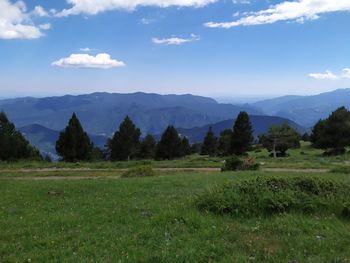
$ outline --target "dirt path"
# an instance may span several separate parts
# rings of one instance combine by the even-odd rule
[[[27,181],[49,181],[72,180],[87,180],[110,179],[119,179],[120,176],[111,175],[97,176],[88,176],[90,175],[82,176],[73,176],[75,175],[67,176],[52,176],[47,175],[43,176],[20,176],[6,177],[2,179],[9,179]],[[30,172],[38,173],[55,172],[85,172],[97,171],[112,172],[123,172],[128,169],[101,169],[79,168],[46,168],[44,169],[29,169],[13,170],[9,170],[9,172],[29,173]],[[330,171],[327,169],[307,169],[285,168],[263,168],[259,171],[268,172],[281,172],[304,173],[326,173]],[[219,172],[221,168],[155,168],[156,171],[162,172]],[[0,170],[1,173],[6,172],[5,170]]]

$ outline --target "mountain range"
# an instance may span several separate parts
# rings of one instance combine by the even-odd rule
[[[251,117],[255,132],[255,136],[268,130],[270,126],[286,122],[301,132],[308,130],[321,118],[327,117],[332,111],[341,106],[346,106],[350,108],[350,89],[343,89],[312,96],[286,96],[257,102],[250,104],[236,105],[219,103],[212,98],[190,95],[165,95],[141,93],[124,94],[112,93],[97,93],[74,96],[70,95],[54,97],[36,98],[30,97],[0,100],[0,110],[5,111],[9,118],[29,140],[43,152],[54,156],[54,144],[58,137],[59,131],[65,127],[73,112],[77,114],[84,128],[97,146],[103,146],[108,138],[115,132],[127,114],[141,130],[144,137],[147,133],[159,136],[168,125],[173,125],[192,142],[197,142],[202,140],[210,125],[212,126],[217,136],[223,129],[231,128],[235,118],[240,111],[246,111]]]
[[[350,89],[339,89],[334,91],[311,96],[285,96],[273,99],[265,100],[251,104],[252,107],[256,107],[257,110],[261,110],[267,115],[277,116],[287,118],[294,121],[303,126],[310,128],[320,119],[326,118],[329,114],[340,106],[344,106],[350,109]]]

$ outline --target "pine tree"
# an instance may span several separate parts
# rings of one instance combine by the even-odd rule
[[[254,139],[253,136],[253,132],[252,125],[249,118],[248,114],[245,112],[240,112],[236,120],[233,129],[233,133],[232,135],[230,152],[232,154],[238,155],[241,155],[247,152],[251,146]]]
[[[218,141],[214,134],[212,130],[212,127],[209,127],[209,129],[204,139],[201,151],[201,155],[205,155],[214,156],[217,154],[218,150]]]
[[[287,155],[286,153],[288,149],[293,148],[300,148],[300,140],[301,138],[297,131],[288,125],[288,123],[284,123],[283,125],[279,126],[272,126],[269,130],[267,134],[260,135],[259,138],[260,143],[269,151],[274,158],[283,157]]]
[[[153,136],[148,134],[143,140],[141,143],[140,148],[139,157],[142,159],[152,159],[155,157],[156,143],[156,142]]]
[[[230,153],[231,144],[232,134],[233,133],[231,129],[224,129],[220,134],[218,145],[218,150],[220,155],[223,156],[228,156]]]
[[[191,146],[188,139],[186,138],[188,137],[183,137],[182,140],[182,156],[186,156],[191,155]]]
[[[110,141],[109,146],[111,153],[111,160],[113,161],[118,160],[123,161],[128,160],[128,161],[136,157],[138,153],[140,145],[140,140],[141,132],[139,128],[137,128],[130,118],[127,115],[124,120],[120,125],[118,130]]]
[[[341,154],[345,153],[345,147],[350,146],[350,113],[345,107],[341,107],[334,111],[326,120],[321,120],[314,126],[311,138],[314,147],[326,150],[326,154],[333,155]]]
[[[60,133],[59,138],[56,143],[56,149],[57,153],[61,156],[64,161],[72,162],[84,160],[89,160],[93,149],[93,145],[90,140],[89,136],[87,134],[83,129],[80,122],[75,113],[73,113],[71,118],[68,123],[67,127]]]
[[[162,135],[160,140],[157,145],[156,158],[157,159],[166,159],[171,160],[182,156],[183,148],[182,140],[181,139],[178,134],[177,130],[172,126],[168,126],[167,128]]]
[[[5,113],[0,111],[0,160],[11,160],[28,159],[32,159],[41,160],[42,158],[38,150],[29,144],[29,143],[20,132],[16,130],[15,125],[9,121]]]

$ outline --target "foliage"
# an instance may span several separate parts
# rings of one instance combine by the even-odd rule
[[[231,142],[230,152],[231,154],[240,155],[244,154],[248,151],[251,146],[254,139],[253,134],[253,129],[248,114],[245,112],[240,112],[234,124]]]
[[[141,132],[139,128],[137,128],[130,118],[127,115],[123,122],[120,124],[119,129],[108,143],[108,147],[111,154],[110,159],[113,161],[119,160],[120,161],[124,161],[134,159],[137,155],[139,150],[140,144],[140,140]]]
[[[201,152],[201,155],[205,155],[214,156],[217,154],[218,150],[218,142],[217,138],[214,134],[212,130],[212,127],[209,127],[208,131],[203,141]]]
[[[275,157],[282,157],[286,156],[287,150],[291,148],[300,148],[300,136],[296,130],[291,127],[286,123],[280,126],[273,126],[269,129],[268,133],[259,136],[260,143]]]
[[[350,113],[345,107],[341,107],[334,111],[326,120],[321,120],[314,126],[311,138],[314,147],[326,150],[330,155],[345,154],[345,146],[350,146]]]
[[[226,156],[230,155],[231,142],[232,136],[232,130],[230,129],[224,129],[220,134],[220,136],[218,142],[218,147],[219,155],[222,156]]]
[[[150,166],[138,166],[136,167],[130,168],[130,169],[122,174],[122,177],[128,177],[126,178],[133,177],[148,177],[155,176],[155,173],[152,167]]]
[[[294,212],[321,214],[325,212],[331,214],[342,215],[342,204],[350,201],[348,193],[350,190],[350,185],[325,179],[306,177],[288,177],[284,178],[276,177],[271,177],[267,178],[261,177],[254,179],[242,181],[238,183],[230,183],[208,190],[197,198],[197,207],[203,210],[221,214],[230,214],[234,216],[241,216],[245,217],[271,215],[279,213]]]
[[[29,144],[29,143],[20,132],[16,130],[15,125],[9,121],[5,113],[0,111],[0,160],[13,160],[26,159],[41,160],[42,158],[38,150]]]
[[[83,129],[80,122],[77,117],[75,113],[74,113],[69,121],[68,126],[60,133],[59,138],[56,143],[56,149],[57,153],[61,156],[64,161],[73,162],[83,160],[89,160],[91,156],[93,145],[90,140],[89,136],[87,134]]]
[[[156,142],[153,136],[148,134],[143,140],[140,145],[139,158],[144,159],[153,159],[155,156],[156,146]]]
[[[168,126],[167,128],[162,135],[160,140],[157,145],[156,155],[156,159],[161,160],[171,160],[176,158],[181,157],[184,155],[183,146],[183,142],[178,133],[176,129],[172,126]]]
[[[221,170],[224,171],[235,171],[254,170],[258,170],[259,168],[259,164],[257,163],[256,162],[254,158],[250,157],[244,158],[243,160],[236,156],[232,156],[232,157],[226,159],[223,166]]]
[[[192,151],[191,146],[187,137],[183,137],[182,140],[182,156],[186,156],[190,155]]]

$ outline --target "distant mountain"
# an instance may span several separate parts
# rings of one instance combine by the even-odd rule
[[[311,96],[287,96],[261,101],[250,105],[262,110],[265,114],[270,115],[284,117],[294,121],[306,127],[312,127],[320,118],[326,118],[329,114],[340,106],[344,106],[350,109],[350,89],[340,89],[334,91]]]
[[[55,144],[59,136],[60,131],[53,130],[37,124],[30,125],[19,128],[19,130],[26,138],[30,143],[36,147],[41,151],[43,155],[48,155],[54,159],[57,159],[58,157],[55,150]],[[107,137],[101,136],[89,135],[95,146],[103,148],[107,141]]]
[[[112,135],[126,115],[129,115],[143,133],[159,134],[170,124],[178,127],[191,128],[217,122],[235,117],[241,111],[246,111],[250,114],[263,114],[261,111],[247,105],[237,106],[230,104],[221,104],[210,98],[190,95],[164,95],[141,93],[124,94],[96,93],[91,94],[75,96],[70,95],[58,97],[36,98],[29,97],[23,98],[0,100],[0,110],[4,110],[10,119],[19,127],[36,124],[55,130],[62,130],[66,125],[71,116],[72,112],[76,112],[84,127],[89,134],[108,135]]]
[[[261,116],[250,115],[250,119],[254,130],[254,135],[257,139],[257,136],[268,131],[269,128],[274,125],[280,125],[284,123],[288,123],[292,127],[296,129],[299,133],[303,134],[306,130],[305,128],[290,120],[283,118],[279,117]],[[232,129],[235,119],[230,119],[213,124],[209,125],[206,125],[189,129],[178,129],[180,134],[187,137],[190,141],[192,143],[198,142],[202,142],[210,126],[211,126],[215,135],[219,136],[221,132],[226,129]]]

